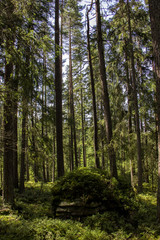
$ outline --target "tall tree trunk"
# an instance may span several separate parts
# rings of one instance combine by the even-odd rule
[[[44,69],[44,101],[45,105],[44,109],[45,117],[45,135],[47,139],[48,136],[48,125],[46,117],[47,115],[47,68],[46,57],[44,53],[44,67],[43,65]],[[46,182],[49,182],[49,159],[47,156],[46,161]]]
[[[91,84],[92,92],[92,99],[93,113],[94,129],[94,146],[95,160],[95,164],[97,168],[100,168],[100,163],[98,155],[99,146],[98,145],[98,132],[97,117],[96,100],[95,91],[94,80],[93,71],[92,62],[90,46],[90,39],[89,32],[90,28],[89,21],[89,11],[87,11],[87,41],[88,51],[88,55],[90,71]]]
[[[31,110],[32,108],[31,112],[31,116],[32,132],[32,147],[31,145],[32,154],[34,165],[33,172],[34,170],[34,179],[36,183],[39,179],[38,167],[37,156],[36,141],[35,137],[36,121],[36,115],[35,117],[35,121],[34,118],[34,110],[33,101],[33,97],[32,95],[31,103],[32,107]],[[35,110],[36,112],[36,109]]]
[[[105,142],[104,144],[105,135],[105,131],[104,126],[102,123],[100,126],[100,134],[101,150],[101,155],[102,169],[106,169],[105,156],[104,150]],[[101,99],[99,106],[100,116],[99,116],[101,120],[104,118],[103,113],[104,112],[103,107],[103,103]],[[109,171],[108,164],[107,162],[107,171]]]
[[[14,38],[12,30],[13,30],[13,17],[12,17],[14,10],[14,6],[11,1],[7,1],[6,4],[6,33],[5,45],[6,43],[5,50],[6,57],[5,62],[5,72],[4,81],[5,89],[4,110],[4,131],[3,135],[4,145],[3,171],[3,200],[4,202],[12,204],[14,200],[14,186],[13,169],[14,165],[13,160],[13,138],[14,134],[13,127],[13,97],[12,93],[13,89],[13,63],[11,58],[7,59],[8,55],[12,56],[13,51],[11,50],[14,46]]]
[[[136,77],[135,68],[135,64],[133,47],[132,34],[130,16],[130,10],[129,1],[127,0],[127,4],[128,20],[129,39],[130,45],[130,51],[131,63],[132,73],[133,91],[133,97],[135,113],[136,128],[137,140],[137,156],[138,174],[138,191],[141,192],[142,192],[142,156],[141,139],[140,127],[139,118],[139,110],[138,106],[137,89]]]
[[[149,7],[151,23],[152,36],[153,42],[153,47],[154,63],[154,67],[156,82],[156,107],[157,118],[158,138],[158,183],[157,202],[157,215],[159,223],[160,221],[160,1],[158,0],[149,0]]]
[[[110,168],[111,176],[117,178],[117,173],[116,158],[114,149],[112,141],[112,124],[111,115],[109,98],[108,89],[106,78],[106,71],[104,55],[104,49],[102,37],[101,23],[100,6],[99,0],[96,0],[96,14],[97,34],[98,47],[99,61],[100,75],[102,86],[103,99],[104,109],[104,116],[106,132],[108,144],[108,150],[110,162]]]
[[[125,61],[126,77],[127,82],[128,98],[128,126],[129,138],[128,136],[129,143],[129,147],[131,147],[131,139],[130,135],[132,134],[132,105],[131,107],[132,103],[132,97],[131,84],[132,86],[131,81],[129,75],[128,57],[128,50],[127,48],[128,44],[126,41],[125,46],[126,46],[125,53],[125,59],[126,63]],[[134,183],[133,166],[133,161],[131,156],[129,154],[130,160],[130,172],[131,182],[131,186],[134,187]]]
[[[24,188],[25,174],[25,168],[26,152],[26,136],[27,120],[27,100],[24,95],[23,97],[22,104],[22,141],[21,145],[22,143],[21,152],[21,158],[20,175],[20,191],[21,193],[24,192]]]
[[[83,90],[81,85],[81,115],[82,129],[82,140],[83,154],[83,166],[86,167],[87,165],[86,158],[86,154],[85,139],[85,126],[84,121],[85,123],[84,118],[84,113],[83,98]]]
[[[13,111],[13,172],[14,184],[14,188],[18,188],[18,153],[17,149],[18,139],[18,122],[17,118],[18,110],[18,95],[17,97],[18,89],[18,85],[19,71],[19,67],[17,66],[16,65],[15,76],[13,80],[13,101],[12,105]]]
[[[55,162],[56,150],[56,143],[55,145],[56,139],[56,135],[55,137],[56,133],[55,124],[54,122],[53,129],[53,159],[52,174],[52,181],[55,182],[55,176],[56,178],[55,173],[55,164],[56,160]],[[54,121],[55,123],[55,120]]]
[[[45,108],[45,99],[44,101],[45,95],[44,91],[45,87],[44,85],[45,83],[45,62],[44,58],[45,58],[43,55],[43,73],[42,88],[42,135],[43,147],[44,145],[44,124]],[[43,159],[42,165],[43,173],[43,181],[46,182],[46,174],[45,161],[46,163],[44,156]]]
[[[71,41],[72,41],[71,36],[71,21],[70,19],[70,23],[69,38],[69,89],[70,105],[70,114],[71,130],[71,138],[72,138],[73,138],[74,144],[74,150],[75,162],[75,166],[78,167],[78,163],[77,148],[76,132],[75,121],[75,117],[74,106],[73,89],[72,71],[72,55],[71,44],[72,46]],[[71,145],[72,143],[72,139],[71,139]]]
[[[63,176],[64,174],[64,168],[63,149],[63,140],[62,121],[62,78],[60,64],[60,54],[59,35],[59,0],[55,0],[55,81],[56,101],[56,131],[57,151],[57,165],[58,177]]]
[[[29,156],[27,155],[29,155],[28,151],[29,153],[28,148],[28,137],[29,139],[28,132],[28,123],[27,125],[26,138],[26,181],[29,181],[30,180],[29,169]]]
[[[11,203],[12,205],[14,198],[14,193],[13,164],[13,121],[12,102],[12,77],[11,77],[13,73],[13,65],[10,61],[8,64],[6,60],[5,67],[5,92],[6,90],[4,105],[4,153],[3,172],[3,201],[7,203]],[[7,40],[7,46],[9,50],[9,44]]]

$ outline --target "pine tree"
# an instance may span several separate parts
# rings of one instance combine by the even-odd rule
[[[64,174],[64,169],[63,150],[63,143],[62,124],[62,79],[60,65],[60,53],[59,34],[59,0],[55,0],[55,81],[56,101],[56,130],[57,150],[57,163],[58,177],[63,176]]]
[[[100,75],[102,86],[103,95],[104,113],[105,125],[107,138],[108,144],[108,150],[110,162],[110,168],[111,176],[113,177],[117,177],[117,173],[116,158],[114,149],[112,141],[112,124],[110,107],[110,103],[109,99],[108,88],[106,78],[106,71],[104,55],[104,49],[102,36],[101,23],[100,7],[100,3],[99,0],[96,0],[96,15],[97,31],[98,51],[99,57],[99,61]]]

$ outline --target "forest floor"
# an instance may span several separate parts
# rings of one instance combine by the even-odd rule
[[[132,212],[133,216],[131,221],[128,220],[126,216],[122,216],[115,211],[109,211],[102,214],[99,214],[88,217],[82,221],[55,219],[53,218],[52,201],[52,195],[51,191],[52,187],[51,183],[46,184],[29,182],[26,185],[25,193],[23,194],[16,193],[15,205],[12,209],[8,206],[3,206],[2,201],[2,197],[0,197],[0,240],[47,240],[51,239],[60,240],[110,240],[115,239],[119,240],[130,239],[138,240],[141,239],[145,240],[150,239],[160,239],[160,224],[157,223],[156,218],[156,194],[147,190],[142,194],[137,194],[135,200],[136,210]]]

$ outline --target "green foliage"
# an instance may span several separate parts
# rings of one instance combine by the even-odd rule
[[[37,184],[30,182],[29,182],[26,184],[26,188],[24,193],[22,194],[16,193],[16,197],[14,205],[14,209],[23,216],[24,219],[33,219],[39,217],[45,216],[48,217],[52,216],[51,202],[52,198],[50,187],[50,184],[37,183]]]
[[[79,198],[83,204],[92,203],[100,203],[105,208],[103,209],[111,210],[115,209],[122,214],[126,214],[126,212],[130,208],[130,204],[128,204],[130,198],[133,194],[130,186],[126,180],[122,179],[118,181],[114,178],[110,180],[106,177],[106,172],[104,171],[92,168],[81,168],[69,173],[56,182],[54,186],[52,191],[53,197],[53,208],[55,209],[61,201],[75,201]]]
[[[22,195],[16,193],[15,209],[8,208],[10,207],[0,204],[0,240],[54,240],[52,239],[60,240],[102,240],[124,240],[129,239],[138,240],[142,239],[149,240],[158,240],[160,237],[160,228],[156,221],[156,196],[148,191],[144,194],[137,195],[131,198],[126,199],[126,195],[134,195],[129,189],[129,185],[124,177],[121,177],[119,181],[112,179],[109,184],[114,193],[117,197],[126,201],[126,205],[130,206],[129,215],[123,215],[116,210],[118,209],[112,209],[112,211],[107,211],[102,214],[98,214],[88,217],[81,222],[70,220],[53,219],[51,214],[48,210],[48,206],[51,206],[52,193],[51,190],[54,184],[46,184],[30,182],[26,184],[26,192]],[[106,179],[106,175],[105,172],[92,169],[80,169],[81,174],[87,176],[91,171],[92,179],[93,175],[97,180]]]
[[[100,201],[103,197],[103,192],[105,188],[108,188],[109,181],[101,176],[100,172],[96,169],[92,168],[91,169],[87,168],[81,168],[77,170],[75,170],[67,174],[62,178],[56,182],[53,188],[52,192],[54,199],[54,204],[58,199],[58,202],[62,200],[68,200],[73,201],[78,198],[86,198],[87,202],[96,201]]]

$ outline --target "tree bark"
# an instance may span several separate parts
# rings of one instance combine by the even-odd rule
[[[12,59],[7,59],[8,55],[8,54],[12,54],[12,48],[14,44],[14,38],[12,30],[13,30],[13,20],[12,16],[14,11],[14,5],[9,1],[10,2],[6,2],[6,8],[5,12],[6,16],[6,40],[5,52],[6,56],[5,61],[5,73],[4,80],[5,90],[4,111],[4,130],[3,134],[4,148],[3,169],[3,200],[4,202],[12,204],[14,200],[14,188],[13,167],[14,167],[13,160],[13,138],[14,134],[13,127],[13,104],[12,106],[13,100],[13,91],[12,87],[13,87],[12,83],[13,79],[13,63]]]
[[[94,146],[95,160],[95,164],[97,168],[100,168],[100,163],[98,155],[99,146],[98,145],[98,132],[97,117],[96,100],[95,91],[93,71],[92,60],[91,55],[90,42],[89,29],[90,31],[89,18],[89,11],[87,11],[87,40],[88,52],[88,56],[90,72],[91,85],[92,93],[92,101],[93,113],[94,129]]]
[[[13,74],[13,65],[11,62],[7,63],[6,61],[5,66],[5,90],[6,92],[4,104],[4,153],[3,172],[3,200],[4,202],[12,204],[14,200],[14,188],[13,169],[13,123],[12,118],[13,120],[12,103],[12,79],[11,75]],[[9,43],[7,43],[8,49],[9,47]]]
[[[100,75],[102,86],[103,101],[104,107],[104,116],[106,132],[108,144],[108,150],[110,162],[110,168],[111,176],[117,178],[117,173],[116,158],[114,149],[112,141],[112,124],[110,107],[110,103],[109,99],[108,88],[106,78],[106,71],[104,55],[104,51],[102,35],[101,24],[100,5],[99,0],[96,0],[96,14],[97,34],[98,47],[99,61]]]
[[[18,151],[17,147],[18,141],[18,122],[17,118],[18,110],[18,83],[19,71],[19,67],[17,66],[16,65],[15,76],[13,80],[13,101],[12,105],[13,111],[13,172],[14,184],[14,188],[18,188]]]
[[[20,192],[23,193],[24,191],[25,172],[25,168],[26,152],[26,137],[27,121],[27,101],[25,97],[26,96],[23,96],[22,105],[22,141],[21,146],[22,144],[21,151],[21,158],[20,175]]]
[[[83,166],[85,167],[87,166],[86,155],[85,139],[85,125],[84,116],[85,112],[84,114],[83,98],[83,94],[82,83],[81,86],[81,115],[82,129],[82,140],[83,154]]]
[[[45,88],[44,84],[45,86],[45,56],[43,56],[43,73],[42,88],[42,140],[43,142],[42,143],[44,147],[44,129],[45,123],[44,125],[45,120],[44,122],[45,110]],[[45,165],[46,161],[44,157],[42,162],[43,176],[43,181],[46,182],[46,169]]]
[[[132,83],[131,85],[131,80],[129,76],[129,72],[128,59],[128,51],[127,47],[128,45],[126,41],[125,46],[126,46],[125,55],[125,59],[126,63],[125,61],[126,77],[127,83],[128,99],[128,129],[129,135],[128,139],[129,143],[129,147],[131,147],[131,139],[130,135],[132,134],[132,94],[131,87]],[[133,166],[133,161],[131,156],[129,154],[130,160],[130,172],[131,182],[131,186],[134,187],[134,183]]]
[[[56,101],[56,131],[57,151],[57,165],[58,177],[63,176],[64,174],[64,168],[63,149],[63,138],[62,119],[62,78],[60,66],[60,53],[59,34],[59,0],[55,0],[55,81]]]
[[[71,21],[70,19],[70,23],[69,38],[69,91],[70,107],[70,116],[71,132],[71,143],[73,147],[73,140],[74,142],[74,151],[75,161],[75,165],[76,169],[78,167],[78,163],[77,148],[76,132],[75,121],[75,116],[74,105],[73,88],[72,70],[72,51],[71,47],[72,45],[71,40],[72,42],[71,33]]]

